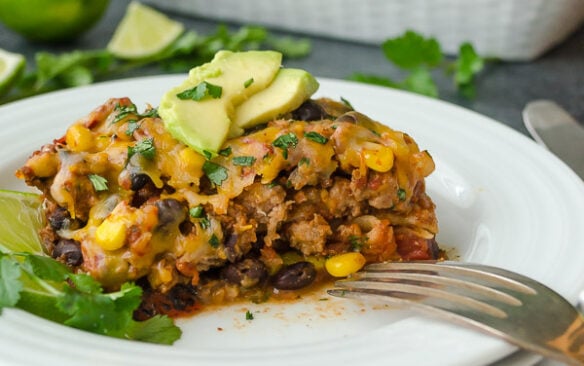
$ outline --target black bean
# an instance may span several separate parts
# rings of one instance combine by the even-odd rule
[[[227,266],[223,271],[223,277],[232,283],[237,284],[245,288],[249,288],[255,286],[266,278],[268,273],[266,268],[262,262],[256,259],[247,258],[239,262]]]
[[[147,184],[151,182],[151,181],[150,177],[146,174],[140,173],[132,173],[131,176],[131,188],[134,192],[142,188]]]
[[[295,290],[303,288],[311,284],[315,279],[317,274],[315,267],[311,262],[302,261],[290,265],[281,269],[272,279],[274,288],[285,290]]]
[[[197,293],[195,288],[193,286],[185,284],[177,284],[170,290],[168,296],[172,303],[174,309],[179,310],[185,310],[195,305]]]
[[[60,239],[54,247],[52,254],[54,258],[63,260],[67,265],[72,266],[79,266],[83,262],[83,258],[80,245],[79,243],[73,240],[69,239]]]
[[[50,225],[54,230],[66,229],[70,226],[71,222],[71,218],[68,209],[58,206],[47,218]]]
[[[159,226],[165,226],[172,223],[179,223],[183,221],[186,217],[186,207],[177,200],[175,199],[163,199],[156,202],[155,204],[158,209],[158,220]]]
[[[227,240],[225,240],[224,245],[225,254],[229,262],[234,262],[238,260],[242,257],[243,253],[242,253],[240,248],[238,248],[237,243],[239,237],[237,233],[233,233],[228,236]]]
[[[312,121],[321,120],[326,118],[326,114],[320,105],[314,101],[309,99],[302,104],[299,108],[292,112],[292,117],[297,120],[308,121]]]

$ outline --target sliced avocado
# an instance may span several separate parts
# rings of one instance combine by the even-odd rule
[[[296,109],[316,92],[319,86],[317,80],[309,73],[303,70],[297,69],[281,69],[272,83],[265,89],[255,94],[236,108],[234,122],[230,134],[231,135],[235,129],[233,127],[242,129],[249,128],[261,123],[269,121]]]
[[[219,150],[226,139],[237,106],[252,95],[264,89],[272,82],[281,66],[282,54],[272,51],[253,51],[241,52],[219,51],[211,62],[192,69],[188,77],[181,85],[174,88],[165,93],[160,103],[158,111],[167,129],[175,138],[201,153],[206,152],[215,153]],[[179,95],[190,91],[197,95],[190,99],[185,95],[182,100]],[[207,87],[208,94],[194,93],[194,89]]]

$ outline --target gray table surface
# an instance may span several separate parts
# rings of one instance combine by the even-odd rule
[[[528,134],[521,120],[521,110],[529,100],[543,98],[555,100],[562,105],[582,123],[584,123],[584,26],[566,40],[535,61],[527,62],[506,62],[490,64],[477,80],[477,97],[471,101],[460,97],[454,89],[450,80],[441,74],[436,74],[441,99],[463,106],[501,122],[526,135]],[[286,66],[303,68],[320,77],[343,79],[355,72],[365,72],[373,74],[385,75],[399,79],[403,75],[387,62],[378,46],[367,45],[330,39],[311,37],[313,47],[310,55],[306,58],[286,61]],[[52,46],[30,43],[0,24],[0,48],[10,51],[24,54],[32,65],[34,53],[41,50],[58,53],[78,49],[89,49],[104,48],[124,13],[129,0],[114,0],[110,5],[105,15],[96,26],[72,43]],[[215,30],[218,23],[210,20],[196,19],[173,14],[172,17],[183,22],[188,29],[193,29],[203,34],[209,34]],[[130,77],[161,73],[158,69],[153,68],[133,71],[124,76]]]

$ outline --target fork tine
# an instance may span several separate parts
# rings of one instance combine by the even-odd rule
[[[512,272],[506,271],[502,269],[483,265],[473,265],[462,263],[447,261],[437,263],[434,261],[420,261],[416,262],[391,262],[370,264],[365,269],[366,272],[395,272],[414,271],[414,273],[426,272],[430,272],[430,274],[456,278],[477,280],[483,283],[490,287],[495,286],[511,290],[530,295],[535,295],[537,291],[523,282],[528,282],[535,284],[535,282],[527,278]]]
[[[463,289],[480,297],[484,297],[510,305],[517,306],[522,305],[522,302],[515,297],[491,287],[485,286],[481,284],[464,280],[459,277],[449,277],[443,276],[436,272],[428,274],[428,271],[411,273],[411,272],[386,271],[382,272],[360,272],[351,276],[351,280],[361,280],[371,282],[396,282],[396,281],[425,286],[436,286]]]
[[[449,304],[454,304],[458,307],[462,307],[471,310],[478,311],[485,314],[502,319],[507,317],[506,313],[498,308],[487,303],[470,297],[456,294],[447,290],[438,289],[424,286],[420,284],[407,284],[395,282],[385,282],[361,280],[357,281],[344,280],[342,281],[337,281],[336,286],[350,291],[348,293],[354,292],[362,294],[371,295],[387,296],[416,301],[423,304],[431,304],[445,310],[451,310]],[[447,303],[441,304],[439,301],[444,299]]]

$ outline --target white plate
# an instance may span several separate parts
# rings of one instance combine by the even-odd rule
[[[438,238],[441,245],[454,248],[461,260],[490,264],[517,271],[540,280],[575,302],[579,290],[584,288],[584,232],[584,183],[554,156],[527,138],[501,124],[480,115],[440,101],[393,90],[340,81],[321,79],[319,95],[347,99],[359,110],[413,136],[421,147],[430,151],[438,167],[427,183],[429,193],[435,201],[441,230]],[[204,313],[178,322],[184,332],[183,338],[171,347],[118,340],[86,333],[58,325],[17,310],[6,309],[0,318],[0,364],[29,365],[186,365],[333,365],[337,364],[358,365],[473,365],[488,364],[514,351],[513,347],[494,338],[401,309],[340,299],[327,299],[324,292],[292,304],[240,304],[218,311]],[[182,80],[183,76],[162,76],[118,81],[54,93],[0,107],[0,145],[1,167],[0,188],[23,189],[24,185],[13,176],[13,171],[21,165],[33,150],[63,134],[67,126],[111,97],[129,96],[141,110],[149,102],[156,106],[162,93]],[[255,320],[245,321],[247,309],[255,314]]]

